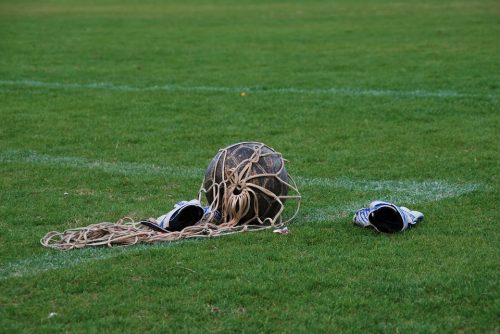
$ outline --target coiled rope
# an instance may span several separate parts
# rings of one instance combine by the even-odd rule
[[[249,231],[257,231],[266,229],[282,227],[293,219],[298,213],[300,206],[301,196],[293,179],[288,174],[288,181],[283,180],[279,176],[283,169],[285,164],[275,173],[251,174],[252,164],[258,163],[259,159],[269,154],[261,152],[264,144],[254,146],[254,153],[248,158],[243,160],[225,176],[224,172],[220,182],[213,182],[209,188],[205,189],[203,181],[197,196],[201,203],[203,194],[212,193],[213,201],[209,204],[210,212],[194,225],[186,227],[182,231],[162,232],[156,231],[129,217],[120,218],[116,223],[104,222],[79,228],[69,229],[62,232],[54,231],[48,232],[40,241],[43,246],[59,250],[67,250],[99,246],[129,246],[141,243],[150,243],[195,238],[209,238]],[[274,216],[262,219],[258,215],[258,192],[266,195],[279,205],[279,209]],[[288,195],[281,196],[251,181],[263,177],[261,178],[272,177],[288,187]],[[289,199],[296,200],[296,209],[291,217],[284,221],[282,215],[284,208],[283,202]],[[218,156],[221,160],[223,171],[227,154],[227,149],[221,149]],[[244,222],[240,220],[250,212],[256,213],[253,217]],[[217,210],[221,210],[222,217],[217,217]],[[156,223],[154,217],[147,220]],[[251,221],[258,224],[247,224]],[[281,154],[274,152],[281,158]]]

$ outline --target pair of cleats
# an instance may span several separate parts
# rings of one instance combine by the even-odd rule
[[[416,224],[424,219],[423,213],[411,210],[405,207],[400,207],[392,203],[381,201],[374,201],[370,203],[368,208],[363,208],[357,211],[353,217],[353,223],[362,227],[372,227],[379,232],[386,233],[391,233],[400,232],[405,230]]]
[[[203,207],[198,199],[194,199],[190,201],[182,201],[175,204],[174,209],[154,220],[153,219],[141,222],[143,224],[156,231],[166,233],[170,232],[181,231],[188,226],[192,226],[200,222],[204,218],[211,218],[216,221],[220,220],[220,212],[211,210],[210,207]]]
[[[357,211],[353,217],[353,223],[362,227],[372,227],[379,232],[388,233],[400,232],[405,230],[416,224],[424,219],[424,215],[420,212],[411,210],[405,207],[400,207],[392,203],[381,201],[374,201],[370,203],[368,208],[363,208]],[[140,222],[156,231],[167,233],[170,232],[181,231],[188,226],[192,226],[198,223],[203,219],[212,219],[216,222],[220,221],[221,217],[220,212],[212,210],[208,207],[203,207],[198,199],[194,199],[190,201],[182,201],[175,204],[174,209],[154,220]]]

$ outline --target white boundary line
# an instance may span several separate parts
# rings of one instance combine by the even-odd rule
[[[480,185],[475,183],[455,184],[444,181],[406,181],[384,180],[380,181],[354,180],[345,177],[337,178],[318,178],[296,177],[295,179],[300,188],[333,188],[370,193],[385,193],[401,202],[411,204],[419,202],[434,201],[461,195],[479,189]],[[22,163],[80,169],[98,170],[110,173],[117,173],[125,175],[148,175],[191,179],[196,178],[202,180],[205,169],[188,167],[159,166],[152,164],[121,162],[114,163],[77,157],[61,157],[42,154],[33,151],[7,150],[0,152],[0,163]]]
[[[40,255],[10,262],[0,265],[0,281],[17,277],[31,276],[48,271],[52,270],[69,268],[81,265],[92,261],[110,259],[121,255],[122,254],[136,251],[139,252],[145,249],[154,249],[170,247],[176,243],[164,242],[166,243],[146,244],[142,244],[133,246],[126,248],[121,247],[109,248],[87,248],[76,251],[70,251],[56,252],[50,251]],[[185,240],[191,242],[197,240]]]
[[[302,186],[314,187],[339,188],[354,191],[368,192],[373,193],[384,193],[389,192],[389,197],[385,196],[385,200],[410,204],[429,201],[434,201],[457,196],[480,189],[480,184],[475,183],[455,184],[444,181],[430,180],[432,181],[416,181],[410,180],[406,181],[386,180],[373,181],[367,180],[354,180],[346,178],[338,178],[334,179],[326,178],[308,178],[298,177],[297,182]]]
[[[321,88],[313,88],[309,89],[294,87],[281,87],[283,88],[271,87],[267,88],[263,86],[241,87],[205,86],[206,85],[193,86],[174,84],[147,86],[118,85],[106,82],[80,83],[47,82],[32,80],[0,80],[0,86],[13,86],[35,88],[41,88],[70,90],[77,89],[106,90],[122,92],[152,92],[156,91],[171,92],[198,92],[239,93],[243,91],[249,93],[281,93],[285,94],[322,95],[383,97],[437,98],[482,98],[499,99],[500,95],[496,94],[480,94],[464,93],[448,90],[429,91],[425,90],[417,90],[407,91],[376,89],[350,88],[335,87]]]
[[[158,175],[173,176],[183,178],[203,177],[204,173],[203,169],[166,166],[159,166],[151,164],[133,163],[127,162],[113,163],[109,162],[76,157],[59,157],[42,154],[32,151],[8,150],[4,151],[0,151],[0,162],[23,163],[51,166],[72,168],[83,169],[98,170],[111,173],[117,173],[127,175]]]

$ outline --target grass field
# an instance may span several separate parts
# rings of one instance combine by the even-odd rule
[[[422,333],[496,333],[500,332],[500,245],[499,213],[500,5],[498,1],[369,1],[253,1],[2,0],[0,6],[0,333],[216,332],[353,333],[377,332]],[[196,197],[206,167],[219,148],[246,140],[264,142],[284,154],[290,174],[296,178],[303,197],[301,210],[286,237],[266,231],[211,239],[118,248],[93,248],[64,252],[45,249],[38,242],[47,231],[68,229],[130,216],[136,219],[156,217],[171,209],[177,201]],[[410,232],[384,236],[352,225],[352,213],[374,199],[384,199],[422,211],[426,220]]]

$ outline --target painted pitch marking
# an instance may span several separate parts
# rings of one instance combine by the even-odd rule
[[[154,249],[170,247],[176,243],[165,242],[167,243],[144,244],[133,246],[126,248],[119,247],[111,248],[86,248],[75,251],[60,251],[56,252],[50,251],[41,255],[19,260],[13,261],[0,265],[0,281],[11,278],[37,275],[44,272],[52,270],[69,268],[85,264],[89,262],[113,258],[125,253],[135,252],[139,252],[145,249]],[[196,240],[185,240],[191,242]]]
[[[151,164],[133,163],[128,162],[114,163],[109,162],[76,157],[59,157],[42,154],[32,151],[7,150],[0,153],[0,162],[24,163],[38,165],[83,169],[98,170],[110,173],[117,173],[127,175],[156,175],[173,176],[181,178],[190,178],[201,177],[205,174],[203,169],[166,166],[159,166]]]
[[[207,92],[230,93],[239,93],[243,91],[249,93],[272,93],[295,94],[311,95],[312,94],[350,96],[387,97],[432,98],[489,98],[496,99],[500,97],[498,94],[476,94],[459,92],[448,90],[429,91],[420,89],[409,91],[374,89],[353,88],[337,87],[317,88],[279,87],[266,87],[262,86],[242,87],[206,86],[207,85],[193,86],[172,84],[145,86],[122,85],[104,82],[84,83],[79,83],[47,82],[32,80],[0,80],[0,86],[12,86],[34,88],[41,88],[67,90],[81,89],[100,90],[106,90],[122,92],[152,92],[156,91],[173,92],[193,92],[200,93]]]
[[[388,180],[382,181],[354,180],[346,178],[316,178],[298,177],[294,179],[300,187],[304,188],[334,188],[365,192],[385,194],[385,199],[404,203],[413,204],[418,202],[435,201],[468,193],[479,189],[480,185],[475,183],[455,184],[444,181],[402,181]],[[98,170],[110,173],[117,173],[125,175],[148,175],[191,179],[196,178],[202,179],[205,171],[201,168],[185,167],[159,166],[152,164],[121,162],[114,163],[77,157],[59,157],[42,154],[32,151],[8,150],[0,153],[0,162],[22,163],[69,168]]]

